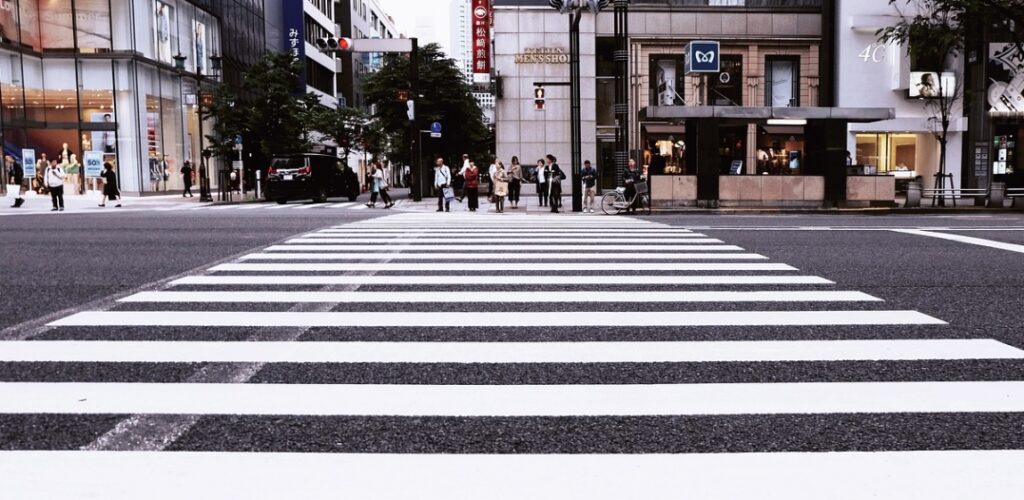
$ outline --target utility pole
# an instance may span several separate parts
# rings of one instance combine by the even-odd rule
[[[615,168],[615,184],[617,187],[627,166],[630,154],[629,147],[630,136],[629,101],[630,88],[629,83],[628,10],[629,0],[614,0],[614,39],[615,45],[614,58],[616,70],[615,75],[615,102],[614,106],[616,125]]]
[[[425,187],[424,182],[425,177],[421,171],[422,161],[419,152],[420,133],[417,125],[415,109],[415,102],[419,97],[419,71],[418,38],[411,38],[412,46],[410,54],[410,83],[411,93],[409,97],[410,107],[409,135],[410,139],[410,172],[411,194],[414,201],[421,201]]]

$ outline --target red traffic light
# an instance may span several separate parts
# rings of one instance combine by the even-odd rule
[[[343,37],[337,40],[337,50],[341,51],[348,52],[353,50],[353,43],[352,39]]]

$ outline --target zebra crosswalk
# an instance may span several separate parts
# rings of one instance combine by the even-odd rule
[[[1024,351],[991,338],[957,332],[941,318],[903,307],[710,236],[641,219],[406,213],[345,224],[305,234],[148,289],[112,298],[106,306],[71,313],[19,338],[0,342],[0,467],[0,498],[178,498],[220,496],[263,498],[664,498],[1003,498],[1024,484],[1015,471],[1024,463],[1023,442],[1024,380],[1002,375],[1024,365]]]

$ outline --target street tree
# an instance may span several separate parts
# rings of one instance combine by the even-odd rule
[[[300,76],[303,70],[301,64],[289,54],[275,53],[268,55],[245,71],[242,80],[242,88],[234,88],[226,83],[218,87],[209,101],[203,103],[203,114],[216,120],[211,135],[207,136],[211,144],[211,152],[216,156],[228,158],[235,154],[232,149],[235,135],[242,135],[246,140],[247,147],[267,157],[275,154],[305,152],[310,148],[310,136],[317,122],[316,117],[322,112],[319,97],[315,94],[306,92],[299,88]]]
[[[409,164],[410,156],[409,145],[411,140],[405,98],[415,100],[416,131],[425,130],[432,122],[441,122],[444,131],[442,139],[423,138],[423,153],[452,159],[464,153],[483,159],[491,156],[486,145],[488,134],[480,108],[454,61],[446,57],[437,44],[429,44],[419,49],[419,97],[410,94],[410,60],[406,55],[392,54],[385,55],[382,68],[364,81],[364,93],[367,103],[376,108],[376,116],[381,134],[390,139],[390,159]]]
[[[322,108],[316,119],[316,128],[323,136],[334,141],[340,149],[345,163],[347,164],[352,151],[357,148],[363,149],[364,138],[366,134],[368,116],[360,109],[348,107],[339,107],[334,109]]]

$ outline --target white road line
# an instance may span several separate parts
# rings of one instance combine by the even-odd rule
[[[767,257],[756,254],[744,253],[644,253],[594,253],[590,254],[574,253],[559,254],[555,253],[534,254],[518,253],[445,253],[442,259],[465,260],[484,260],[499,263],[503,261],[514,260],[540,261],[547,260],[570,260],[592,262],[612,260],[676,260],[680,261],[691,260],[767,260]],[[261,253],[242,256],[239,260],[378,260],[382,259],[397,260],[437,260],[442,257],[435,253]],[[278,250],[290,249],[290,247],[278,248]]]
[[[359,204],[361,205],[354,206],[349,209],[353,210],[364,210],[369,208],[371,208],[364,204]]]
[[[952,234],[929,231],[912,229],[900,229],[893,232],[934,238],[958,242],[1002,250],[1018,253],[1024,253],[1024,245],[1008,243],[985,239]]]
[[[240,206],[238,205],[222,205],[218,206],[215,206],[209,207],[209,210],[227,210],[236,209]]]
[[[288,209],[293,209],[301,205],[297,205],[291,204],[293,205],[283,204],[279,204],[277,205],[264,207],[267,209],[273,210]]]
[[[592,326],[629,328],[644,327],[725,326],[835,326],[858,325],[946,325],[942,321],[916,311],[902,310],[872,310],[862,311],[661,311],[634,313],[595,311],[547,312],[269,312],[243,311],[86,311],[52,322],[48,326],[184,326],[207,327],[515,327],[588,327]]]
[[[310,233],[301,237],[303,239],[316,239],[316,241],[326,241],[340,243],[383,243],[394,244],[417,243],[508,243],[513,244],[536,243],[552,243],[563,244],[586,243],[623,244],[668,244],[672,243],[693,244],[712,244],[723,243],[722,240],[707,238],[680,238],[658,237],[627,238],[607,237],[582,238],[549,236],[542,238],[515,238],[503,237],[499,238],[481,237],[405,237],[377,238],[347,237],[343,235]]]
[[[135,362],[158,363],[256,362],[263,363],[638,363],[834,361],[959,360],[986,359],[1024,359],[1024,351],[991,339],[927,339],[919,340],[761,341],[657,342],[488,342],[209,342],[137,341],[36,341],[0,342],[0,362]]]
[[[239,210],[248,210],[261,209],[270,208],[266,205],[260,204],[250,204],[248,205],[244,205],[239,207]]]
[[[305,204],[297,206],[296,205],[296,210],[307,210],[321,207],[324,205],[320,204],[308,203],[309,204]]]
[[[657,286],[662,285],[679,286],[716,285],[834,285],[832,281],[816,276],[682,276],[650,275],[608,276],[547,275],[543,276],[517,275],[478,275],[456,276],[433,275],[429,276],[325,276],[319,275],[285,276],[280,275],[254,276],[209,275],[185,277],[171,282],[172,286],[192,285],[201,286],[234,285],[397,285],[405,286],[424,285],[456,285],[460,286],[475,285],[629,285]]]
[[[479,266],[480,272],[489,268],[478,262],[465,262],[447,261],[434,263],[229,263],[217,265],[209,269],[213,272],[319,272],[335,271],[342,272],[365,271],[411,271],[415,272],[458,271],[477,270],[472,266]],[[631,262],[621,266],[624,271],[776,271],[798,271],[793,267],[785,264],[763,263],[689,263],[667,262]],[[587,262],[535,262],[518,269],[507,269],[513,271],[574,271],[593,272],[596,264]],[[620,281],[628,283],[636,278],[632,276],[622,276]],[[394,282],[401,283],[406,277],[394,277]],[[461,279],[455,283],[462,283]]]
[[[632,230],[622,229],[605,230],[601,229],[557,229],[535,228],[521,230],[498,228],[489,229],[468,227],[461,229],[441,229],[427,230],[431,233],[482,236],[502,236],[507,235],[544,236],[552,234],[567,234],[588,236],[598,234],[605,234],[619,236],[657,236],[661,235],[679,237],[690,235],[701,237],[705,235],[685,230],[663,230],[641,229]],[[324,233],[345,234],[372,236],[404,235],[410,232],[406,230],[380,229],[365,229],[345,228],[343,229],[327,229],[320,231]]]
[[[579,290],[570,292],[537,291],[481,292],[456,291],[443,293],[431,292],[358,292],[308,291],[154,291],[138,293],[118,300],[119,302],[152,303],[499,303],[718,303],[852,302],[880,302],[883,300],[857,291],[641,291],[628,293],[590,290]]]
[[[754,383],[636,385],[416,385],[360,384],[356,385],[140,383],[0,383],[0,414],[123,414],[242,415],[435,416],[468,417],[567,416],[738,415],[786,414],[1024,412],[1024,382],[940,382]]]
[[[419,250],[436,251],[481,251],[494,252],[512,249],[528,252],[549,251],[658,251],[743,251],[741,246],[719,244],[699,245],[676,245],[672,244],[660,245],[641,244],[625,245],[592,245],[574,244],[556,245],[534,244],[525,245],[511,244],[483,244],[479,245],[467,244],[406,244],[390,242],[386,244],[346,244],[346,240],[298,238],[285,241],[286,245],[296,245],[293,249],[351,251],[415,251]]]
[[[338,209],[342,208],[346,208],[355,205],[355,203],[351,202],[344,202],[342,203],[337,203],[330,205],[332,206],[329,207]]]
[[[106,500],[178,500],[184,498],[221,498],[334,500],[340,498],[450,500],[506,500],[568,498],[607,500],[627,498],[707,500],[759,499],[764,500],[913,500],[1014,499],[1024,488],[1024,451],[954,451],[894,452],[643,454],[401,454],[154,452],[0,451],[0,497],[16,499],[77,500],[83,498],[102,498]]]

